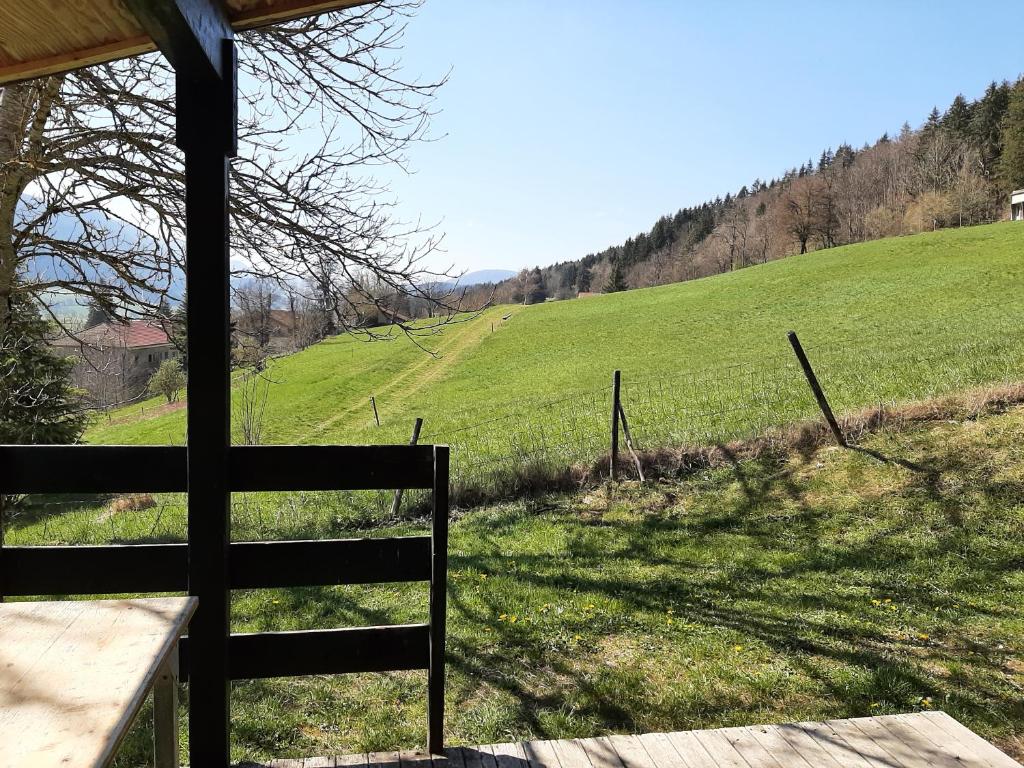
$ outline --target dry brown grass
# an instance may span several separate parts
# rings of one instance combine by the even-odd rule
[[[157,503],[153,496],[149,494],[134,493],[117,497],[109,504],[107,509],[108,513],[112,515],[130,511],[139,511],[156,507]]]

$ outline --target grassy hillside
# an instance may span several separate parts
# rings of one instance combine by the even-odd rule
[[[425,439],[453,444],[462,477],[483,473],[506,460],[586,461],[606,446],[611,371],[623,369],[624,401],[639,442],[649,445],[734,437],[773,424],[814,415],[814,408],[786,343],[785,330],[797,329],[838,409],[922,396],[1016,375],[1024,338],[1024,225],[1006,223],[860,244],[799,256],[703,280],[587,299],[524,307],[495,307],[426,341],[437,357],[429,356],[401,337],[381,343],[346,337],[329,340],[273,365],[264,442],[341,443],[405,441],[415,416],[425,417]],[[166,412],[153,400],[98,422],[85,436],[91,443],[170,443],[183,441],[184,412]],[[368,399],[375,395],[384,427],[374,428]]]

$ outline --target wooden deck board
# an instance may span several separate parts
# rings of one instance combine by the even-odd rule
[[[637,737],[632,735],[617,735],[606,738],[608,742],[616,752],[624,768],[659,768],[654,760]]]
[[[531,768],[561,768],[558,758],[550,741],[536,741],[524,742],[523,745],[525,755],[530,764]]]
[[[284,761],[267,765],[294,768],[315,768],[341,766],[364,766],[368,768],[1024,768],[1014,760],[943,712],[920,713],[816,722],[737,727],[681,732],[607,736],[585,739],[549,740],[449,748],[444,756],[429,757],[421,753],[376,753],[339,758],[320,758],[326,762]]]
[[[784,768],[752,735],[748,728],[738,727],[720,729],[722,733],[751,768]]]

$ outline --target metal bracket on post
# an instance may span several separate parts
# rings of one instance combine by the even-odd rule
[[[838,444],[843,447],[847,447],[847,441],[835,417],[817,378],[808,360],[800,342],[795,332],[789,331],[787,336],[819,407]]]

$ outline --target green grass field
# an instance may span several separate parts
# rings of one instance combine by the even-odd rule
[[[971,422],[933,424],[866,437],[859,452],[828,449],[759,459],[660,483],[520,499],[459,512],[451,530],[449,740],[459,744],[778,721],[941,708],[1021,756],[1024,632],[1019,561],[1024,538],[1024,409]],[[920,398],[1002,380],[1019,380],[1024,349],[1024,227],[1004,224],[871,243],[794,258],[699,282],[533,307],[497,307],[434,338],[435,358],[402,341],[331,340],[273,365],[266,442],[404,442],[414,416],[425,416],[425,440],[452,443],[461,483],[513,489],[516,470],[535,462],[590,461],[606,447],[610,371],[624,370],[624,403],[642,448],[738,437],[816,413],[784,338],[789,327],[798,330],[838,410]],[[233,754],[240,759],[408,748],[423,743],[426,680],[418,673],[247,682],[234,685]],[[231,620],[237,632],[423,621],[427,598],[422,584],[235,592]],[[235,494],[231,536],[244,540],[402,534],[422,530],[420,521],[389,519],[389,494]],[[144,510],[117,512],[96,498],[35,497],[9,516],[7,544],[182,541],[186,526],[182,496],[165,494]],[[185,415],[150,401],[112,414],[88,431],[92,443],[180,443]],[[145,764],[148,734],[142,719],[120,765]],[[385,425],[375,429],[367,399],[376,395]]]
[[[742,437],[769,426],[817,415],[784,335],[791,328],[800,335],[837,410],[916,398],[1017,376],[1024,339],[1024,226],[1006,223],[873,242],[816,252],[699,281],[530,307],[497,306],[426,341],[437,357],[425,354],[404,338],[373,342],[351,337],[334,338],[274,363],[263,437],[267,443],[373,443],[407,441],[414,417],[424,416],[424,440],[452,444],[457,488],[493,486],[492,498],[512,489],[524,465],[589,463],[607,448],[611,371],[622,369],[625,408],[641,448]],[[167,412],[154,400],[102,417],[85,436],[89,443],[182,443],[184,411]],[[375,397],[384,426],[374,427],[369,396]]]
[[[812,453],[770,456],[703,473],[688,480],[544,497],[477,509],[456,518],[451,527],[448,638],[447,734],[450,743],[489,743],[538,737],[560,738],[943,709],[1018,757],[1024,756],[1024,578],[1019,566],[1024,539],[1024,407],[968,422],[940,421],[867,437],[860,451],[825,448]],[[425,674],[397,673],[236,683],[233,690],[233,758],[241,760],[412,748],[423,744],[425,729]],[[401,585],[235,592],[232,621],[237,632],[425,621],[424,586]],[[120,765],[144,766],[148,752],[148,720],[141,718]],[[44,540],[40,520],[11,531],[17,543]],[[382,534],[415,532],[417,524],[377,529]]]

